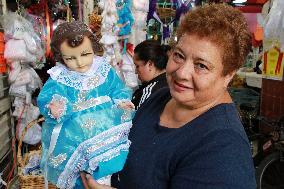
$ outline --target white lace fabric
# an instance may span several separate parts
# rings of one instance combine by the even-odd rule
[[[111,68],[110,64],[103,58],[101,57],[94,57],[93,63],[90,69],[85,73],[81,73],[70,70],[64,65],[60,63],[56,63],[58,64],[52,68],[48,70],[50,77],[58,82],[78,90],[90,90],[95,88],[104,83],[109,71]]]

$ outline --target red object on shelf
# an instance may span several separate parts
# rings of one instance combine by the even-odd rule
[[[240,10],[245,13],[261,13],[262,9],[262,6],[269,0],[248,0],[245,2],[245,6],[237,6],[236,8]]]
[[[260,5],[246,5],[248,6],[237,7],[235,7],[245,13],[261,13],[262,9],[262,6]]]
[[[267,2],[269,0],[247,0],[247,3],[256,4],[263,4]]]
[[[0,42],[4,42],[4,33],[2,32],[0,32]]]
[[[0,73],[3,73],[7,72],[7,68],[6,61],[4,57],[4,51],[5,47],[4,34],[3,32],[0,32]]]
[[[6,73],[7,72],[7,68],[6,61],[4,58],[4,54],[0,54],[0,73]]]
[[[0,32],[0,54],[4,54],[4,33]]]
[[[4,42],[0,42],[0,54],[4,54],[4,49],[5,47]]]
[[[255,33],[254,31],[254,36],[255,40],[260,41],[262,41],[264,37],[264,34],[263,27],[261,27],[258,23],[257,25]]]

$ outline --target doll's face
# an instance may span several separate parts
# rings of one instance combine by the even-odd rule
[[[93,62],[94,53],[93,51],[92,44],[89,38],[85,36],[82,43],[78,46],[76,47],[72,47],[68,45],[67,41],[65,41],[61,44],[60,49],[64,63],[70,70],[78,72],[83,73],[87,72],[91,67]]]

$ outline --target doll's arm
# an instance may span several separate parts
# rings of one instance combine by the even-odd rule
[[[131,102],[132,90],[128,87],[125,84],[118,76],[113,68],[111,68],[108,74],[108,80],[110,84],[109,86],[110,92],[110,96],[113,100],[115,104],[119,105],[122,107],[126,106],[127,107],[129,106]]]
[[[45,84],[40,93],[37,99],[38,106],[42,115],[45,117],[46,121],[54,124],[62,122],[70,117],[72,113],[72,108],[71,104],[68,99],[66,86],[60,84],[54,80],[50,79],[45,83]]]

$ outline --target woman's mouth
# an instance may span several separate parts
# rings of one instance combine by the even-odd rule
[[[192,88],[182,84],[183,83],[180,83],[176,81],[172,82],[174,83],[173,88],[174,86],[174,90],[178,91],[176,92],[181,92],[189,89],[193,89]]]

